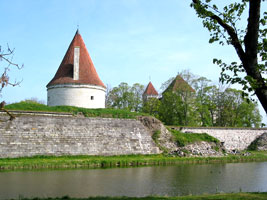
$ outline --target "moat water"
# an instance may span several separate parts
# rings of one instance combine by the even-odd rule
[[[23,197],[59,197],[67,195],[73,197],[104,196],[146,196],[150,195],[171,196],[194,194],[225,192],[250,192],[254,191],[267,192],[267,162],[254,162],[250,163],[238,163],[216,164],[184,164],[172,166],[159,166],[151,167],[129,168],[95,169],[85,170],[86,169],[70,170],[34,171],[0,172],[0,199],[7,199]]]

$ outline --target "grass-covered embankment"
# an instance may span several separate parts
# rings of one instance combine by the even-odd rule
[[[23,169],[27,170],[38,169],[53,169],[76,168],[96,168],[119,167],[131,167],[136,166],[159,165],[169,165],[183,163],[207,163],[230,162],[238,162],[261,161],[267,161],[267,152],[251,152],[251,156],[231,155],[220,157],[170,157],[162,155],[142,155],[108,156],[58,156],[60,157],[52,156],[41,156],[18,158],[4,158],[0,159],[0,171],[17,170]]]
[[[147,115],[143,113],[131,112],[127,110],[121,109],[90,109],[71,106],[49,106],[32,101],[28,100],[26,101],[22,101],[18,103],[16,103],[10,104],[5,106],[5,109],[10,111],[15,110],[25,111],[46,112],[60,112],[71,113],[75,115],[78,113],[82,113],[85,117],[93,117],[114,118],[126,118],[133,119],[137,117],[138,116],[145,115]]]
[[[266,200],[267,198],[267,192],[261,192],[263,193],[256,192],[254,193],[238,193],[218,194],[209,194],[193,196],[188,196],[168,197],[118,197],[98,197],[78,198],[72,198],[67,196],[59,198],[36,198],[30,199],[26,198],[22,198],[19,200],[61,200],[65,199],[82,200]]]
[[[172,129],[167,129],[172,133],[174,141],[178,144],[177,145],[181,147],[187,145],[187,144],[191,144],[197,142],[203,141],[208,142],[213,142],[217,144],[221,143],[220,142],[219,140],[205,133],[200,133],[202,134],[196,133],[183,133],[180,131]]]

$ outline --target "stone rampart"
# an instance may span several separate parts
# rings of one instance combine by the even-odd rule
[[[181,128],[181,131],[185,133],[206,133],[220,140],[224,145],[227,150],[234,150],[232,149],[242,150],[246,149],[251,143],[253,141],[259,136],[263,134],[265,132],[267,132],[267,129],[263,129],[243,128],[198,128],[185,127]]]
[[[14,120],[10,121],[8,116],[4,114],[0,114],[0,157],[20,157],[40,155],[54,155],[58,156],[63,155],[113,155],[136,154],[155,154],[161,152],[155,144],[151,137],[151,133],[147,129],[141,122],[131,119],[90,118],[69,116],[56,116],[55,114],[49,115],[50,114],[42,115],[37,113],[37,114],[18,115]]]
[[[45,112],[47,113],[35,112],[13,112],[17,117],[10,121],[8,116],[0,111],[0,158],[9,157],[22,157],[40,155],[114,155],[139,154],[156,154],[161,152],[151,137],[155,130],[161,130],[161,136],[158,141],[168,144],[168,148],[175,149],[175,145],[171,140],[171,135],[158,119],[153,120],[149,123],[141,119],[137,120],[131,119],[92,118],[87,118],[80,116],[74,116],[70,113],[62,113],[64,114]],[[264,133],[267,129],[226,128],[194,128],[184,127],[180,130],[185,133],[206,133],[219,139],[224,145],[227,150],[231,150],[235,149],[242,150],[247,148],[256,138]]]

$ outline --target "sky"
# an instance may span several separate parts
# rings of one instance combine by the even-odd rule
[[[36,98],[45,102],[47,98],[46,85],[54,76],[78,27],[99,76],[103,83],[112,87],[118,86],[122,82],[126,82],[130,85],[137,83],[147,85],[150,80],[159,92],[162,83],[183,70],[187,70],[196,75],[205,77],[211,80],[213,84],[219,85],[220,68],[212,63],[213,58],[221,58],[227,62],[238,61],[235,51],[232,47],[222,46],[208,43],[209,33],[203,26],[201,21],[190,6],[190,0],[23,0],[0,0],[0,14],[2,29],[0,33],[0,45],[4,51],[8,44],[10,48],[16,48],[13,57],[13,62],[25,65],[20,71],[12,66],[9,72],[10,81],[22,81],[18,87],[9,86],[4,89],[0,98],[8,103],[18,102],[25,99]],[[260,111],[266,124],[267,119],[263,109],[260,105]],[[267,5],[263,5],[262,10],[267,10]],[[6,67],[5,63],[1,62],[1,68]],[[236,89],[240,86],[231,86]]]

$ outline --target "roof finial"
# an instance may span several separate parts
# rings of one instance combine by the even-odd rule
[[[79,35],[79,22],[77,25],[77,32]]]

